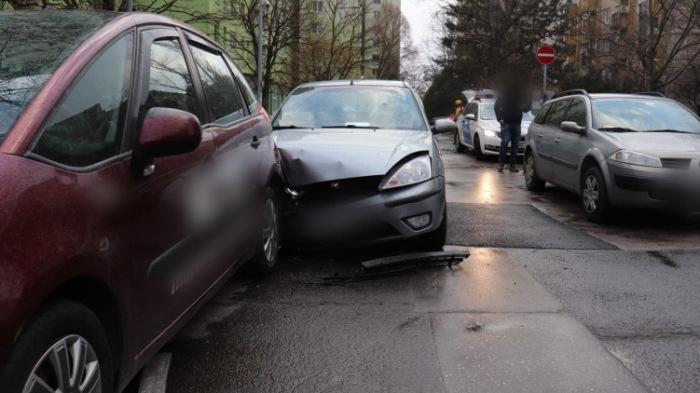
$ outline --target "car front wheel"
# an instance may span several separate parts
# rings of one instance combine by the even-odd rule
[[[481,148],[480,139],[478,134],[475,134],[474,137],[473,141],[474,151],[475,157],[480,160],[481,160],[485,157]]]
[[[533,152],[527,152],[525,157],[524,166],[524,172],[526,184],[526,188],[531,191],[540,191],[544,188],[545,182],[538,177],[537,174],[535,159]]]
[[[256,252],[254,258],[250,262],[250,267],[254,275],[261,277],[270,274],[274,268],[277,262],[280,243],[280,208],[277,195],[274,189],[268,186],[265,193],[265,200],[263,206],[262,229],[256,247]]]
[[[0,375],[0,385],[3,391],[28,393],[43,392],[88,393],[113,393],[112,366],[109,345],[101,323],[92,311],[80,303],[67,300],[59,300],[42,309],[27,325],[16,342],[2,375]]]
[[[454,143],[456,146],[456,151],[460,153],[461,153],[465,151],[465,147],[461,142],[458,134],[459,132],[460,131],[455,131],[454,139]]]
[[[589,221],[601,223],[607,221],[609,214],[610,206],[603,176],[599,168],[595,167],[591,167],[586,170],[582,179],[582,183],[581,187],[582,193],[582,202],[586,217]]]

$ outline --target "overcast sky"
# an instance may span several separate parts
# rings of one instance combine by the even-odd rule
[[[403,13],[410,23],[414,45],[418,48],[421,53],[421,57],[422,61],[427,62],[430,56],[427,49],[428,44],[432,43],[438,38],[439,34],[436,30],[439,24],[435,19],[434,15],[440,8],[440,0],[402,0],[401,4]]]

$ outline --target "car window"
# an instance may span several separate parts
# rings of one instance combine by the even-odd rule
[[[176,37],[153,41],[151,48],[149,75],[149,85],[148,97],[139,112],[139,119],[143,119],[150,108],[155,107],[165,107],[183,110],[194,114],[199,117],[199,113],[191,76],[186,63],[182,49]]]
[[[481,107],[481,114],[480,118],[484,120],[496,120],[496,116],[494,108],[494,104],[482,104]]]
[[[224,55],[230,67],[233,71],[235,77],[249,107],[250,107],[257,103],[257,99],[256,96],[244,75],[240,70],[227,55]]]
[[[91,35],[120,14],[114,13],[98,13],[73,10],[72,11],[58,14],[48,12],[24,11],[0,12],[0,143],[35,96],[58,68],[73,52],[81,44]]]
[[[42,134],[33,150],[34,153],[59,163],[76,167],[83,167],[102,161],[120,153],[126,115],[131,67],[133,34],[129,34],[118,40],[99,56],[61,102],[51,116]]]
[[[466,114],[472,114],[475,116],[477,115],[478,111],[478,104],[473,102],[471,103],[469,103],[465,109]]]
[[[692,133],[700,133],[700,119],[684,106],[672,100],[666,99],[654,99],[639,97],[626,97],[624,98],[601,98],[592,100],[593,127],[597,129],[616,131],[674,131]]]
[[[541,108],[534,120],[534,123],[539,124],[544,124],[548,112],[552,106],[552,105],[553,104],[549,103],[544,105],[542,109]]]
[[[347,86],[309,87],[302,87],[294,90],[279,110],[273,122],[273,126],[277,128],[372,128],[406,130],[427,131],[423,113],[411,90],[405,87],[373,86]]]
[[[211,122],[217,124],[227,124],[245,117],[244,106],[241,96],[231,73],[223,58],[219,54],[195,46],[191,46],[192,52],[206,98]]]
[[[546,120],[546,124],[556,128],[560,128],[561,124],[564,120],[567,108],[571,100],[567,99],[568,100],[562,100],[555,103],[553,108],[549,112]]]
[[[585,104],[582,100],[578,99],[574,99],[568,109],[566,116],[566,121],[570,121],[574,122],[578,125],[584,127],[586,126],[586,109]]]

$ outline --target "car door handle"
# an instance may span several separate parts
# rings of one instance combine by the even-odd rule
[[[538,133],[537,136],[539,138],[543,137],[543,133]]]
[[[260,145],[261,144],[261,140],[256,136],[254,136],[250,144],[252,147],[257,149]]]
[[[556,143],[560,143],[560,138],[557,138],[553,141]]]

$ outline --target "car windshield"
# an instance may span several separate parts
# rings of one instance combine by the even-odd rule
[[[332,87],[303,87],[296,89],[281,107],[273,122],[273,126],[277,129],[290,128],[374,128],[425,131],[427,128],[421,110],[409,88],[401,87],[369,86],[334,86]]]
[[[481,107],[481,111],[480,118],[483,120],[496,120],[496,116],[493,102],[488,104],[483,104]],[[531,121],[535,118],[530,111],[523,113],[522,121]]]
[[[680,104],[672,100],[636,98],[601,98],[592,100],[593,120],[593,127],[600,130],[606,131],[671,132],[700,133],[700,119],[690,111]]]
[[[56,70],[78,46],[97,30],[120,14],[114,13],[103,13],[72,11],[14,11],[10,12],[0,12],[0,143],[27,106]]]

